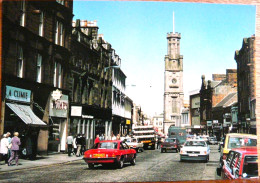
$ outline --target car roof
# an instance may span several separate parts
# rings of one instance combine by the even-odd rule
[[[257,147],[253,146],[245,146],[247,147],[243,146],[245,147],[235,148],[230,151],[235,151],[245,155],[257,155]]]
[[[117,142],[117,143],[122,141],[120,140],[103,140],[99,142]]]
[[[190,139],[186,141],[201,141],[205,142],[205,140],[203,139]]]
[[[257,135],[251,134],[235,133],[228,133],[230,134],[226,134],[226,136],[231,136],[240,137],[238,136],[245,137],[250,137],[257,138]]]

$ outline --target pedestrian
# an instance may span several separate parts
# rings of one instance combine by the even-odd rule
[[[14,132],[14,136],[11,141],[12,146],[11,147],[11,156],[9,160],[8,161],[8,166],[11,166],[12,164],[13,159],[15,158],[16,164],[16,166],[18,166],[19,154],[19,147],[21,144],[19,136],[18,138],[19,134],[18,132]]]
[[[116,140],[120,140],[120,135],[119,133],[116,137]]]
[[[83,155],[86,150],[86,139],[85,135],[82,135],[81,138],[81,154]]]
[[[8,139],[8,143],[9,143],[7,156],[9,156],[6,158],[10,159],[11,155],[11,148],[10,150],[11,146],[11,141],[12,137],[11,139],[11,133],[9,132],[6,133],[6,138]]]
[[[100,141],[104,140],[104,135],[102,133],[100,137],[99,136]]]
[[[81,148],[82,144],[81,140],[82,142],[81,135],[82,134],[78,134],[78,136],[76,138],[77,151],[76,155],[78,158],[81,154]]]
[[[94,144],[98,144],[100,142],[99,135],[96,135],[96,140],[95,138]]]
[[[73,145],[73,135],[72,137],[71,132],[67,138],[68,154],[68,156],[71,156]]]
[[[0,154],[2,155],[2,159],[5,160],[5,164],[8,165],[8,149],[9,143],[7,138],[5,137],[8,135],[4,134],[1,140],[0,145]]]
[[[112,136],[111,140],[116,140],[116,137],[113,133]]]
[[[78,136],[75,136],[73,140],[73,147],[74,151],[73,152],[75,156],[77,152],[76,138]]]

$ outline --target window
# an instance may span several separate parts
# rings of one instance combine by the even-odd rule
[[[18,53],[17,68],[17,77],[23,78],[21,77],[23,77],[23,64],[24,60],[23,55],[23,50],[21,46],[18,46]]]
[[[62,76],[61,78],[62,74],[61,64],[60,64],[56,62],[55,61],[54,68],[54,87],[57,87],[61,88],[61,82]]]
[[[56,2],[62,5],[66,4],[65,3],[65,0],[56,0]]]
[[[37,56],[37,75],[36,82],[41,83],[42,79],[42,57],[39,53]]]
[[[177,98],[176,97],[172,97],[172,113],[178,113],[177,107],[178,109],[177,102]]]
[[[64,36],[63,32],[64,34],[63,25],[62,23],[57,21],[56,23],[56,27],[55,40],[55,44],[62,46],[64,45]]]
[[[43,12],[41,12],[40,17],[39,30],[39,36],[43,36],[43,31],[44,25],[43,24],[44,20],[44,16]]]
[[[21,4],[21,8],[20,9],[22,13],[21,12],[20,23],[21,26],[25,26],[25,1],[24,0],[20,2]]]

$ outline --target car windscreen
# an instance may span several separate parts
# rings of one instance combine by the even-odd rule
[[[118,143],[116,142],[102,142],[98,144],[95,148],[96,149],[117,149]]]
[[[257,156],[245,156],[243,168],[243,172],[242,174],[243,178],[258,177],[258,161],[257,163],[258,159]]]
[[[176,139],[166,139],[165,142],[176,142]]]
[[[199,146],[206,147],[207,146],[205,141],[185,141],[187,142],[183,145],[186,146]]]
[[[227,148],[232,149],[232,148],[236,148],[244,146],[256,146],[257,144],[257,139],[255,139],[247,137],[230,137],[229,140]]]

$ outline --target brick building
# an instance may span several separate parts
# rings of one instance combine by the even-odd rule
[[[255,74],[256,70],[255,69],[255,54],[256,50],[255,41],[255,35],[252,35],[252,36],[248,38],[244,38],[242,43],[242,47],[241,49],[236,51],[235,54],[235,59],[237,63],[238,88],[238,124],[240,128],[241,132],[251,133],[256,134],[256,118],[255,114],[256,98]]]
[[[219,74],[214,74],[212,78],[216,80],[210,80],[206,81],[204,76],[202,76],[202,84],[200,92],[200,121],[203,128],[207,134],[209,129],[210,130],[212,134],[216,135],[219,139],[222,134],[223,136],[223,131],[220,130],[223,125],[223,120],[220,119],[213,109],[216,106],[226,97],[231,93],[233,93],[237,92],[237,87],[236,89],[237,84],[236,77],[237,74],[235,69],[228,69],[227,68],[226,73],[224,78],[223,74],[217,75]]]
[[[2,88],[3,92],[2,101],[2,110],[0,134],[17,131],[19,132],[22,142],[22,148],[27,149],[27,155],[43,152],[52,151],[56,152],[65,150],[68,121],[68,107],[69,81],[68,76],[69,70],[68,65],[71,54],[70,50],[70,46],[72,14],[73,1],[62,0],[58,1],[26,1],[3,1],[3,12],[2,61],[3,79]],[[62,98],[57,95],[59,100],[55,100],[52,94],[56,89],[58,93],[62,92]]]

